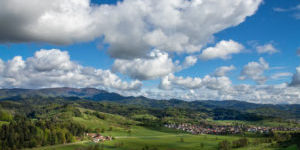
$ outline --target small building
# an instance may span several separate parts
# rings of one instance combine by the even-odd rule
[[[86,135],[90,138],[91,138],[92,141],[96,143],[107,141],[111,141],[112,139],[112,137],[110,136],[102,136],[101,134],[91,133],[87,133]]]

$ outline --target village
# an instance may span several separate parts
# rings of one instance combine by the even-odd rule
[[[252,133],[263,134],[268,134],[272,132],[273,131],[300,131],[300,128],[296,127],[292,128],[280,127],[271,127],[255,126],[235,125],[195,125],[187,123],[183,123],[181,124],[165,124],[164,126],[167,128],[179,130],[190,133],[196,135],[202,134],[223,135],[227,135],[242,134],[246,132]],[[96,133],[86,133],[86,135],[89,139],[95,143],[114,140],[111,136],[104,136],[100,134]]]
[[[182,123],[184,124],[166,124],[165,127],[175,129],[180,130],[191,133],[192,134],[205,134],[222,135],[237,134],[241,134],[246,132],[263,134],[267,134],[271,132],[272,131],[299,131],[300,129],[300,128],[296,128],[274,127],[268,127],[254,126],[234,125],[194,125],[186,123]]]

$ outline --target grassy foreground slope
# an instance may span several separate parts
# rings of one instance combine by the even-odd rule
[[[100,149],[107,150],[166,150],[214,150],[218,149],[218,143],[224,140],[227,140],[231,142],[242,137],[239,136],[229,136],[207,135],[193,135],[181,133],[180,131],[170,129],[162,128],[150,128],[138,126],[138,122],[133,121],[125,118],[121,116],[109,114],[101,113],[101,114],[106,116],[103,120],[89,114],[84,112],[93,112],[92,110],[84,109],[80,109],[84,114],[80,117],[72,117],[73,121],[86,125],[87,128],[91,128],[93,130],[100,129],[100,133],[103,128],[104,130],[103,135],[110,135],[116,138],[112,141],[104,142],[99,145]],[[44,147],[36,148],[32,150],[73,150],[88,149],[92,145],[96,144],[88,140],[84,140],[69,144]],[[254,141],[258,140],[263,138],[255,137],[247,137],[250,143],[247,147],[236,149],[239,150],[280,150],[277,148],[271,148],[271,143],[254,144]],[[285,150],[297,150],[297,147],[291,146]],[[132,124],[128,126],[128,124]]]
[[[240,137],[232,136],[226,136],[204,135],[191,135],[185,134],[165,133],[147,129],[143,128],[140,128],[141,133],[139,133],[140,135],[145,134],[142,136],[131,135],[129,136],[121,136],[117,137],[114,141],[105,142],[100,144],[100,149],[102,148],[105,150],[140,150],[144,149],[155,150],[214,150],[218,149],[218,143],[224,140],[233,141],[238,139]],[[39,148],[34,149],[36,150],[60,150],[83,149],[95,144],[87,141],[86,143],[78,143],[67,145],[60,145],[51,147]],[[249,146],[239,149],[242,150],[250,149],[253,150],[271,150],[274,148],[269,148],[270,144],[262,144],[256,145],[250,144]],[[256,139],[251,137],[249,140],[253,141]],[[150,135],[145,135],[148,133],[153,133]]]
[[[213,150],[218,148],[218,142],[226,139],[230,141],[238,139],[240,137],[228,136],[224,136],[204,135],[200,136],[185,134],[179,131],[171,129],[163,128],[152,128],[152,129],[144,127],[138,125],[139,122],[131,120],[127,118],[117,115],[110,114],[99,112],[92,110],[80,108],[71,108],[67,108],[68,111],[55,110],[55,112],[51,110],[52,111],[47,112],[52,116],[56,116],[66,118],[70,121],[79,123],[83,125],[87,128],[94,132],[98,130],[102,135],[106,135],[113,136],[115,139],[112,141],[105,142],[100,144],[102,149],[106,150],[110,150],[114,149],[119,150],[131,150],[152,149],[162,150],[175,149],[179,150],[194,149],[202,149]],[[37,148],[33,148],[33,150],[63,150],[86,149],[92,145],[96,144],[87,139],[83,139],[83,141],[77,141],[73,143],[50,146],[41,147]],[[75,109],[80,110],[81,114],[80,116],[75,116],[70,113]],[[99,114],[98,118],[95,114]],[[39,117],[45,117],[44,115]]]
[[[187,134],[177,130],[163,128],[162,126],[165,120],[169,121],[184,121],[197,120],[190,114],[196,111],[172,108],[160,109],[148,109],[148,111],[144,110],[141,108],[137,111],[136,107],[126,105],[84,101],[57,101],[50,103],[43,101],[39,102],[31,100],[33,101],[19,102],[1,102],[2,106],[7,109],[10,108],[9,112],[21,113],[26,114],[27,119],[29,119],[33,122],[37,122],[39,120],[48,120],[60,122],[63,124],[71,122],[82,125],[86,130],[83,132],[97,132],[107,136],[113,136],[115,140],[102,143],[101,142],[98,149],[110,150],[114,149],[115,150],[214,150],[218,149],[219,143],[225,140],[232,142],[242,138],[242,136],[195,135]],[[52,146],[47,145],[42,148],[40,144],[35,150],[86,150],[92,148],[90,147],[96,144],[86,138],[77,139],[73,143],[63,144],[59,144]],[[252,136],[247,137],[249,142],[248,146],[241,148],[236,148],[234,149],[247,150],[279,150],[279,148],[273,145],[275,142],[256,142],[266,139],[266,137]],[[210,121],[215,124],[226,124],[239,123],[261,125],[261,123],[266,124],[265,120],[252,122],[242,121],[217,121],[210,118],[202,121]],[[275,126],[285,124],[285,122],[269,122],[270,126],[274,125]],[[297,149],[296,145],[291,145],[285,149],[293,150]],[[0,124],[9,124],[5,120],[4,122],[0,122]],[[161,116],[161,120],[158,119],[161,114],[165,114]],[[178,119],[180,115],[182,119]]]

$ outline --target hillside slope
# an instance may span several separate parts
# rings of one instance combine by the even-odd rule
[[[91,88],[75,89],[77,88],[69,88],[59,88],[37,89],[0,89],[0,100],[13,100],[15,101],[27,99],[52,98],[61,98],[65,100],[81,100],[102,101],[115,102],[121,104],[141,106],[149,108],[154,108],[163,109],[171,107],[172,108],[187,108],[195,110],[200,111],[206,112],[207,110],[218,109],[229,109],[246,113],[253,113],[269,117],[278,117],[295,119],[296,118],[300,118],[300,104],[290,105],[282,104],[278,105],[268,104],[257,104],[239,101],[232,100],[218,101],[211,100],[203,101],[195,101],[189,102],[181,100],[176,99],[166,100],[156,100],[147,98],[142,96],[138,97],[127,97],[116,93],[112,93],[102,90]]]

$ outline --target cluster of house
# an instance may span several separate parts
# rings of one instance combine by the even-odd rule
[[[191,133],[192,134],[207,134],[222,135],[235,134],[239,134],[245,132],[259,133],[266,134],[270,132],[271,131],[296,131],[300,130],[300,128],[293,128],[273,127],[249,127],[242,125],[195,125],[184,123],[182,124],[166,124],[165,127],[180,130]]]
[[[257,127],[253,126],[255,127],[250,127],[246,128],[246,131],[254,133],[258,133],[267,134],[271,131],[299,131],[300,129],[300,128],[295,127],[295,128],[278,127],[263,127],[259,126]]]
[[[101,134],[93,133],[86,133],[86,136],[90,138],[93,142],[97,143],[107,141],[111,141],[112,139],[112,137],[110,136],[102,136]]]
[[[211,126],[198,125],[186,124],[166,124],[165,127],[180,130],[191,133],[192,134],[213,134],[220,135],[233,134],[237,134],[241,133],[242,129],[237,126],[215,126],[217,125]]]

